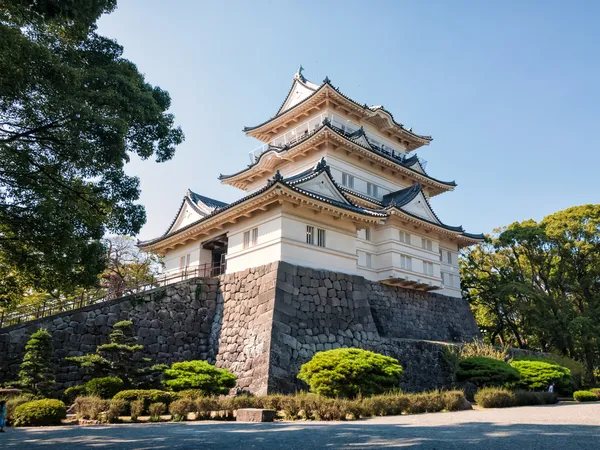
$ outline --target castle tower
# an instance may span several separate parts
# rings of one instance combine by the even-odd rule
[[[250,154],[250,164],[240,171],[219,177],[221,181],[244,191],[244,196],[232,203],[226,204],[188,190],[172,223],[162,236],[139,244],[142,249],[163,253],[167,276],[188,273],[202,275],[232,273],[278,261],[316,269],[324,269],[360,276],[372,281],[424,291],[434,291],[453,297],[461,297],[458,267],[458,251],[462,247],[481,242],[484,236],[466,233],[461,226],[451,226],[442,222],[432,209],[430,199],[455,188],[457,183],[438,180],[427,173],[425,162],[415,153],[419,148],[431,143],[432,137],[417,134],[396,121],[384,107],[361,104],[345,95],[326,78],[319,86],[307,80],[300,69],[294,76],[290,90],[274,117],[258,125],[244,128],[246,134],[264,143]]]

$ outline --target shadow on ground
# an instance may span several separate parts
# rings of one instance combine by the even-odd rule
[[[407,418],[389,418],[355,422],[317,423],[296,422],[292,423],[254,424],[202,422],[122,425],[11,429],[0,437],[0,447],[14,449],[33,449],[56,448],[68,450],[87,448],[104,448],[129,450],[138,449],[292,449],[340,448],[363,449],[386,448],[443,449],[508,449],[512,450],[529,449],[600,449],[600,425],[530,424],[505,424],[488,421],[477,421],[478,411],[462,419],[459,412],[457,416],[456,423],[419,425],[419,420],[411,419],[411,423],[400,423]],[[582,414],[582,423],[590,410],[579,410],[577,415]],[[377,423],[381,419],[391,423]]]

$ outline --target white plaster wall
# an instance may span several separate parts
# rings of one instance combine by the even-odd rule
[[[180,246],[167,252],[163,260],[164,262],[164,272],[169,274],[180,271],[180,257],[190,254],[190,266],[197,266],[200,262],[200,241],[195,241],[182,246]]]
[[[452,274],[453,276],[458,278],[458,284],[456,286],[443,285],[443,289],[437,292],[450,296],[458,297],[462,296],[460,288],[460,273],[458,263],[458,247],[456,242],[451,242],[447,240],[442,240],[439,247],[442,252],[442,257],[440,263],[441,271],[448,274]],[[452,262],[450,265],[447,261],[447,252],[450,251],[452,255]]]

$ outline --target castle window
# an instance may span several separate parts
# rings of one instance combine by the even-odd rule
[[[243,248],[246,249],[257,245],[258,233],[258,228],[255,228],[244,232],[243,239]]]
[[[342,185],[345,187],[353,189],[354,187],[354,176],[348,174],[344,172],[342,174]]]
[[[432,241],[428,239],[422,238],[422,248],[429,251],[432,251],[433,245],[432,246]]]
[[[402,242],[410,245],[411,243],[411,238],[410,234],[404,231],[400,231],[399,234],[399,240]]]
[[[183,270],[187,268],[190,264],[190,254],[186,254],[188,255],[181,256],[180,259],[180,269]]]
[[[314,227],[312,226],[307,226],[306,237],[306,243],[312,245],[314,245]]]
[[[365,238],[367,241],[371,241],[371,228],[366,228],[365,231]]]
[[[370,253],[366,253],[366,259],[365,266],[368,268],[372,268],[372,254]]]
[[[433,263],[424,261],[423,264],[423,272],[424,274],[429,276],[433,276]]]
[[[317,232],[317,245],[320,247],[326,247],[326,234],[324,229],[318,229]]]
[[[400,258],[400,266],[402,269],[412,271],[412,260],[409,256],[403,255],[401,255]]]
[[[439,252],[439,258],[440,262],[443,262],[443,251],[440,247]]]
[[[452,254],[449,250],[447,253],[447,260],[448,264],[452,264],[453,261]]]
[[[367,194],[372,197],[375,198],[379,197],[378,196],[378,186],[372,183],[368,182],[367,185]]]

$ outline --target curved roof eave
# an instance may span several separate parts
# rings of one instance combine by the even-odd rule
[[[266,151],[259,155],[255,162],[249,165],[245,168],[232,174],[226,175],[220,174],[218,178],[220,180],[224,180],[238,176],[258,165],[264,156],[273,153],[279,154],[290,150],[303,143],[310,138],[314,136],[319,132],[326,127],[353,144],[369,150],[377,155],[397,164],[409,170],[415,174],[426,178],[440,184],[454,188],[458,184],[454,181],[450,182],[439,180],[425,173],[421,173],[404,164],[393,157],[377,152],[371,147],[366,147],[354,141],[347,136],[337,131],[329,123],[323,123],[320,127],[309,133],[304,138],[299,140],[290,147],[271,147]]]

